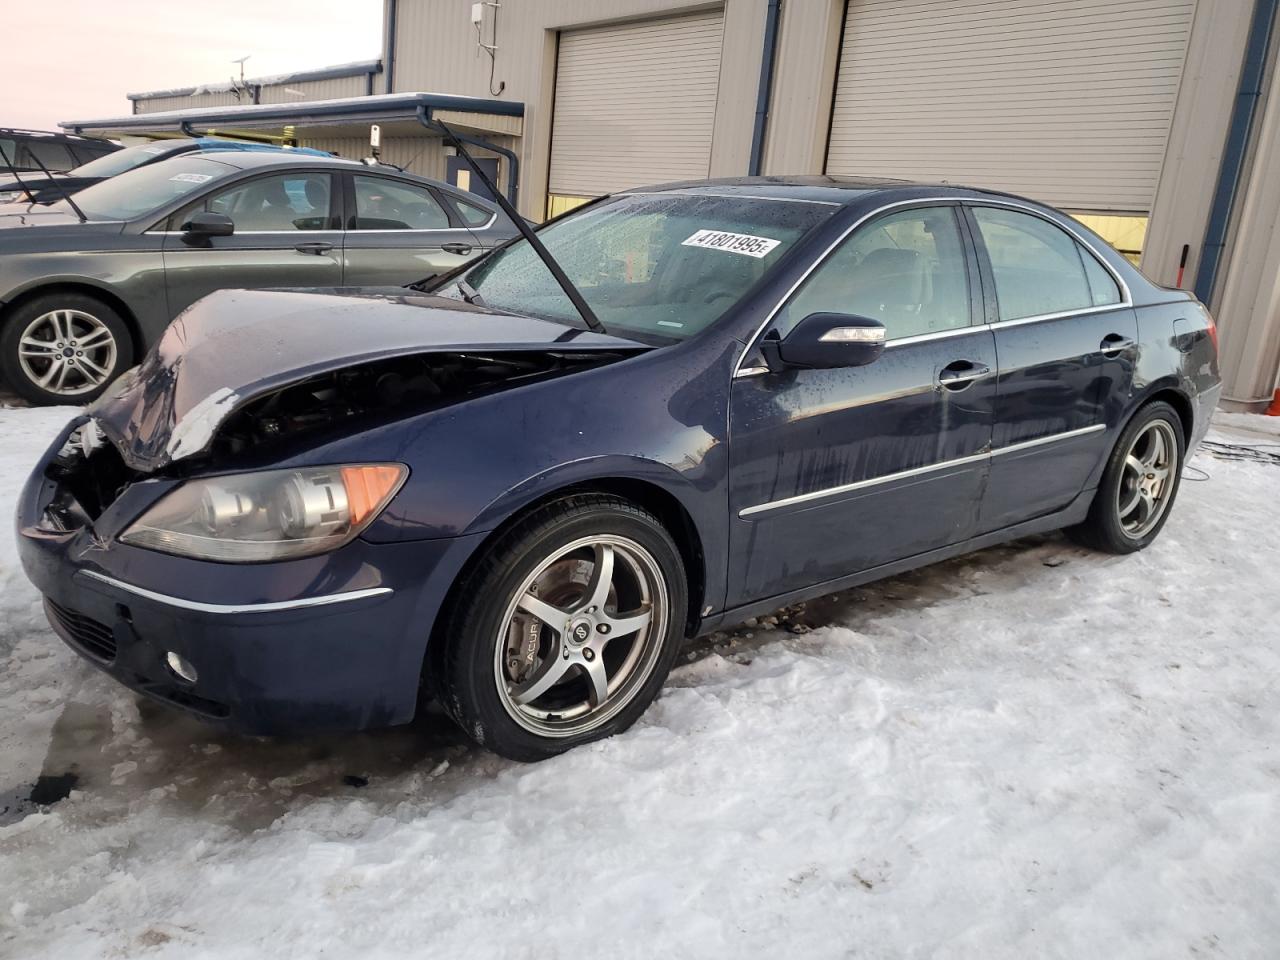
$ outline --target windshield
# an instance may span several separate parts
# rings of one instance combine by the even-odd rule
[[[204,157],[181,156],[134,169],[86,188],[75,195],[75,202],[90,219],[125,220],[140,216],[200,189],[207,183],[233,172],[236,168]]]
[[[836,207],[814,203],[671,193],[622,195],[584,209],[537,232],[541,240],[609,332],[625,336],[638,333],[642,339],[677,340],[692,336],[737,304],[803,234],[830,216]],[[526,240],[521,240],[487,258],[438,290],[442,296],[464,298],[457,281],[465,281],[491,308],[580,324],[578,313]]]
[[[68,175],[79,177],[111,178],[155,159],[176,149],[177,144],[154,144],[126,148],[107,154],[73,169]]]

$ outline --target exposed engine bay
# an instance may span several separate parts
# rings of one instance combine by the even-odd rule
[[[233,455],[270,443],[333,430],[349,431],[354,426],[416,414],[502,389],[614,362],[624,354],[605,352],[562,354],[541,351],[524,353],[466,354],[428,354],[397,357],[318,375],[251,401],[232,414],[219,428],[206,457]]]
[[[193,468],[250,451],[329,433],[341,434],[445,406],[507,388],[614,362],[630,354],[622,351],[562,353],[531,351],[483,355],[472,353],[432,353],[395,357],[329,372],[292,384],[247,402],[219,425],[210,446],[197,456],[170,464],[150,475],[177,477],[191,473]],[[78,430],[46,470],[64,492],[49,514],[67,529],[95,520],[129,485],[149,475],[129,467],[91,421]]]

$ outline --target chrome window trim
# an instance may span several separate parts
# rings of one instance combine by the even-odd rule
[[[247,230],[234,232],[231,236],[258,236],[303,237],[311,235],[328,233],[332,234],[345,232],[340,228],[325,228],[316,230],[298,230],[288,231],[284,230],[258,231]],[[183,236],[188,231],[155,231],[147,230],[146,234],[165,236]]]
[[[1119,309],[1127,309],[1131,306],[1127,304],[1112,304],[1083,309],[1040,315],[993,323],[985,323],[930,332],[897,339],[885,341],[884,346],[886,350],[899,346],[904,346],[956,337],[961,335],[992,331],[1002,328],[1072,317],[1103,313]],[[759,375],[770,372],[766,366],[739,367],[733,376],[735,379]],[[1000,368],[1000,374],[1014,372],[1008,368]]]
[[[971,325],[951,330],[886,341],[886,349],[900,342],[921,342],[926,339],[984,328],[994,329],[998,327],[1133,307],[1131,291],[1124,279],[1097,251],[1095,247],[1071,227],[1060,223],[1029,204],[1010,200],[956,195],[941,195],[904,200],[882,205],[866,213],[843,231],[826,249],[821,252],[771,309],[765,319],[749,338],[735,365],[733,378],[740,376],[742,362],[770,326],[780,311],[803,284],[851,234],[869,220],[885,212],[902,207],[944,204],[961,204],[967,206],[990,206],[1010,208],[1031,214],[1063,230],[1093,255],[1116,282],[1122,294],[1122,302],[1073,310]]]
[[[952,328],[885,341],[885,349],[936,340],[947,339],[965,334],[969,334],[986,331],[991,328],[991,324],[978,324]]]
[[[999,456],[1105,431],[1106,425],[1100,423],[1009,445],[992,450],[837,486],[767,502],[738,510],[739,519],[747,519],[755,515],[802,503],[851,492],[879,485],[992,459]]]
[[[381,234],[411,234],[453,232],[469,232],[467,228],[451,227],[443,228],[411,228],[399,229],[389,228],[367,229],[356,229],[344,228],[342,232],[354,235]]]
[[[392,594],[392,589],[387,587],[370,588],[340,593],[275,602],[236,604],[215,604],[174,597],[121,581],[92,570],[80,570],[78,576],[94,580],[151,601],[198,612],[219,614],[264,613],[310,608]]]
[[[466,223],[466,219],[462,214],[460,209],[457,213],[463,224],[461,228],[450,228],[480,231],[490,229],[498,218],[498,210],[491,211],[489,219],[481,225],[473,226]],[[440,190],[441,194],[456,207],[464,205],[483,211],[483,207],[469,199],[462,197],[451,191]]]
[[[304,236],[327,233],[346,233],[362,235],[374,233],[408,234],[452,232],[469,232],[469,229],[483,229],[481,228],[465,228],[448,227],[444,228],[418,228],[365,230],[338,228],[326,228],[317,230],[271,231],[236,231],[230,236],[261,236],[266,235],[286,237]],[[145,231],[153,235],[183,235],[187,231]]]
[[[462,217],[464,227],[455,229],[465,229],[471,231],[481,231],[490,229],[497,220],[497,212],[492,212],[488,221],[481,225],[475,226],[466,225],[465,217]]]

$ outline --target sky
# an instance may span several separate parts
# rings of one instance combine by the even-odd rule
[[[380,56],[382,0],[222,0],[214,5],[177,0],[57,0],[40,20],[36,38],[24,42],[17,29],[9,32],[0,48],[0,126],[54,129],[59,121],[120,116],[131,112],[126,93],[225,81],[239,71],[232,61],[248,54],[247,78],[373,58]]]

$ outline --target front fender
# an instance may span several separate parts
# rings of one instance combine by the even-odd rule
[[[557,465],[534,476],[506,491],[487,505],[462,533],[466,534],[491,531],[528,506],[567,488],[619,480],[644,483],[660,489],[673,497],[698,524],[697,514],[703,510],[702,499],[692,484],[669,466],[644,458],[619,455],[603,455]],[[700,536],[705,532],[699,527]]]

